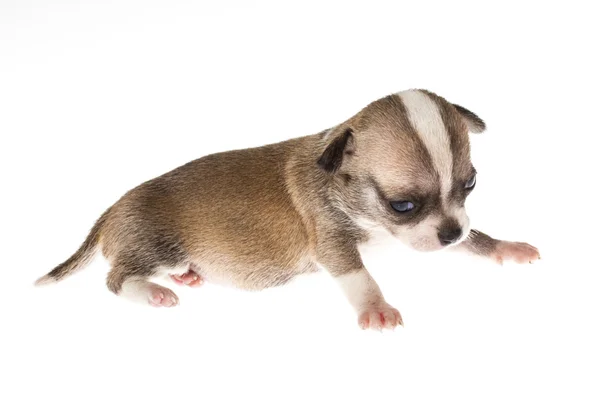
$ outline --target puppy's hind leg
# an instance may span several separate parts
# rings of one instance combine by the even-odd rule
[[[152,270],[148,270],[132,268],[127,268],[122,265],[117,264],[112,268],[107,277],[107,285],[110,291],[118,295],[136,302],[151,305],[155,307],[172,307],[179,304],[179,300],[176,294],[171,290],[158,284],[148,281],[149,278],[156,273]]]

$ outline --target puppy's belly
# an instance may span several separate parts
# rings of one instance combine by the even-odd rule
[[[203,278],[207,282],[226,286],[230,286],[245,290],[260,290],[271,287],[282,285],[288,283],[295,277],[302,274],[315,272],[319,270],[317,265],[306,256],[302,258],[298,261],[288,266],[283,266],[275,262],[266,261],[254,262],[246,262],[242,260],[233,258],[209,258],[197,259],[193,261],[191,268]]]

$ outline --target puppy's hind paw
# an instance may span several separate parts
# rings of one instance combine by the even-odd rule
[[[538,249],[533,246],[526,243],[503,241],[499,241],[493,253],[492,251],[492,257],[497,263],[502,264],[508,259],[520,264],[527,263],[532,263],[537,260],[541,259]]]
[[[155,307],[171,307],[175,306],[179,304],[179,300],[177,296],[174,292],[167,288],[156,284],[152,284],[149,289],[148,294],[148,303]]]
[[[203,280],[201,276],[194,271],[190,269],[189,271],[181,275],[177,275],[171,274],[170,277],[176,284],[181,285],[185,285],[191,287],[197,287],[203,284]]]

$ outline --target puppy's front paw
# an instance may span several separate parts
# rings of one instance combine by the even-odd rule
[[[520,264],[529,262],[532,263],[537,260],[541,259],[538,249],[526,243],[503,241],[499,241],[495,249],[492,253],[492,257],[497,263],[502,264],[506,260],[511,260]]]
[[[358,322],[360,327],[365,330],[369,328],[382,331],[381,330],[385,328],[392,329],[399,325],[403,325],[402,318],[398,310],[386,303],[385,303],[365,309],[359,316]]]

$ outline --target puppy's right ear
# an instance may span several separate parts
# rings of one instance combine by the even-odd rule
[[[482,133],[486,128],[485,122],[481,118],[471,111],[459,105],[455,104],[453,105],[466,123],[468,127],[468,130],[472,133]]]
[[[327,136],[329,139],[328,144],[324,151],[318,160],[317,163],[322,169],[329,173],[333,173],[338,170],[341,165],[345,154],[350,155],[354,152],[351,147],[353,135],[352,129],[348,128],[340,130],[335,129]]]

